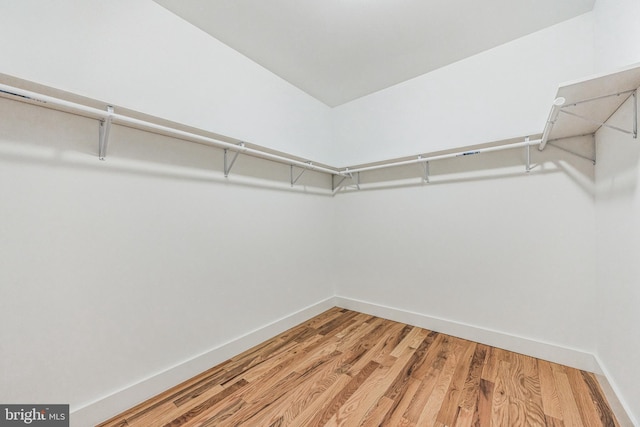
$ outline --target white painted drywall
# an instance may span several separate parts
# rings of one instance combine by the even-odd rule
[[[541,133],[559,83],[593,74],[593,24],[591,12],[530,35],[333,109],[336,144],[334,156],[343,166],[492,141]]]
[[[331,109],[150,0],[119,0],[104,2],[69,0],[50,2],[35,0],[14,1],[0,0],[2,14],[0,72],[168,119],[321,162],[329,160],[326,144],[331,138],[330,125]]]
[[[290,190],[288,166],[244,157],[238,160],[229,180],[223,178],[221,150],[114,126],[107,161],[101,162],[96,158],[97,121],[1,98],[0,103],[0,305],[0,401],[7,403],[44,402],[69,402],[73,410],[333,295],[332,282],[332,229],[325,216],[333,199],[319,194],[301,194],[304,189],[318,193],[328,186],[327,176],[307,173],[296,190]]]
[[[594,6],[593,13],[594,17],[595,63],[597,72],[609,72],[618,68],[626,67],[632,64],[640,62],[640,51],[638,47],[640,43],[640,28],[638,21],[640,14],[640,3],[636,0],[597,0]]]
[[[602,127],[596,135],[598,143],[596,173],[597,190],[596,195],[597,241],[597,327],[596,331],[597,351],[601,364],[611,383],[636,425],[640,424],[640,371],[634,366],[640,351],[640,337],[637,326],[640,322],[640,288],[638,284],[640,276],[637,259],[640,252],[640,216],[639,168],[640,153],[637,142],[627,135]],[[594,7],[595,63],[598,72],[606,72],[640,62],[640,28],[637,24],[640,13],[640,2],[633,0],[597,0]],[[630,129],[633,110],[630,100],[610,118],[609,123]]]
[[[636,424],[640,419],[640,371],[637,367],[638,354],[640,354],[640,333],[637,328],[640,323],[640,266],[638,262],[640,251],[640,148],[637,140],[611,129],[601,128],[596,135],[598,143],[596,172],[597,184],[596,202],[597,224],[597,320],[594,334],[597,338],[597,353],[606,372],[620,399],[626,403],[628,412],[636,419]],[[628,100],[610,119],[607,123],[629,129],[633,113],[632,100]]]
[[[593,164],[550,147],[542,153],[532,149],[534,168],[528,175],[524,171],[524,152],[520,149],[431,163],[431,184],[420,184],[420,170],[417,165],[407,169],[406,186],[368,192],[368,185],[379,185],[362,176],[362,191],[337,196],[340,243],[337,295],[508,334],[587,352],[594,351],[595,267],[595,226],[593,196]],[[385,180],[381,173],[377,179]]]

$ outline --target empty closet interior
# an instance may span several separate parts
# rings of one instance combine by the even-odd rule
[[[329,105],[283,79],[169,10],[171,2],[142,0],[85,6],[71,0],[52,5],[31,1],[0,6],[7,18],[0,31],[7,48],[0,60],[0,317],[0,403],[69,403],[72,425],[94,425],[318,316],[351,316],[424,328],[414,334],[437,333],[563,365],[594,374],[621,425],[637,425],[640,416],[638,308],[640,235],[638,105],[640,32],[633,19],[640,11],[635,2],[591,1],[585,12],[376,91]]]

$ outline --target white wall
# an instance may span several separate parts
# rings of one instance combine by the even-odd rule
[[[640,252],[640,223],[639,165],[640,153],[636,140],[607,128],[603,128],[596,134],[598,143],[596,172],[597,254],[598,312],[596,333],[597,341],[597,354],[605,371],[636,425],[640,423],[640,392],[637,385],[640,380],[640,372],[634,367],[640,348],[637,326],[640,322],[640,291],[638,287],[640,276],[637,259]],[[596,68],[598,72],[605,72],[640,62],[640,28],[637,21],[640,16],[640,2],[633,0],[597,0],[594,8]],[[608,122],[629,129],[632,116],[632,105],[629,100]]]
[[[325,144],[331,139],[329,108],[150,0],[118,0],[106,2],[75,0],[63,0],[52,2],[37,0],[0,0],[2,19],[0,30],[3,53],[0,57],[0,72],[207,130],[308,158],[319,162],[331,160]]]
[[[593,9],[594,19],[595,48],[596,52],[595,63],[597,72],[606,72],[640,62],[640,51],[637,47],[640,43],[640,27],[638,23],[640,16],[640,3],[636,0],[597,0]]]
[[[325,220],[332,201],[331,197],[301,193],[328,193],[328,177],[308,173],[294,191],[289,188],[287,166],[244,157],[238,160],[229,180],[223,178],[221,150],[114,126],[108,159],[102,163],[95,157],[98,122],[1,98],[0,105],[0,299],[0,401],[7,403],[42,402],[69,402],[73,410],[333,295],[331,264],[331,224]]]
[[[535,167],[527,176],[521,149],[431,163],[431,184],[420,184],[420,171],[416,165],[405,173],[415,176],[404,183],[412,185],[385,190],[368,191],[364,183],[360,192],[340,196],[336,199],[341,240],[337,295],[530,339],[588,352],[594,351],[595,265],[593,194],[593,166],[590,162],[573,158],[551,147],[542,153],[532,150]]]
[[[627,135],[603,127],[597,134],[598,147],[597,154],[598,162],[596,167],[597,187],[596,209],[597,215],[597,318],[595,334],[597,338],[597,352],[621,399],[626,402],[629,411],[636,420],[640,420],[640,372],[636,367],[640,346],[638,327],[640,323],[640,267],[637,262],[640,251],[640,149],[637,141]],[[633,111],[630,99],[608,122],[626,129],[630,126]]]
[[[434,184],[401,186],[392,190],[366,191],[376,180],[398,185],[387,172],[363,176],[363,191],[334,198],[288,191],[288,168],[242,157],[231,178],[242,185],[227,185],[222,177],[220,151],[115,127],[107,163],[95,160],[97,126],[93,121],[0,99],[0,241],[0,321],[3,325],[0,342],[0,401],[58,401],[80,406],[327,297],[337,294],[590,352],[596,349],[627,402],[640,401],[633,387],[639,380],[626,359],[638,352],[631,326],[637,322],[633,263],[619,263],[619,257],[636,254],[635,222],[636,150],[630,147],[599,149],[598,256],[597,262],[592,166],[549,147],[542,155],[533,151],[538,167],[525,177],[521,151],[431,165]],[[593,73],[595,61],[600,68],[637,61],[629,44],[607,59],[604,54],[621,37],[601,36],[617,25],[615,2],[598,0],[595,11],[378,93],[331,110],[149,1],[86,2],[69,0],[54,2],[0,0],[3,13],[1,72],[328,163],[350,164],[541,132],[558,83]],[[309,193],[324,193],[327,178],[307,173]],[[626,1],[622,16],[632,22],[637,3]],[[419,182],[418,171],[403,169],[410,183]],[[629,251],[621,254],[619,240]],[[601,318],[592,316],[600,305]]]
[[[559,83],[593,74],[593,22],[591,12],[573,19],[490,50],[336,108],[334,112],[334,124],[337,144],[335,156],[343,166],[396,157],[541,133]]]
[[[0,38],[6,41],[0,63],[0,70],[4,73],[119,105],[329,164],[346,165],[496,140],[540,132],[558,83],[590,74],[593,70],[593,25],[591,13],[586,14],[332,110],[166,10],[150,0],[120,0],[108,3],[65,0],[56,2],[0,0],[3,17]]]

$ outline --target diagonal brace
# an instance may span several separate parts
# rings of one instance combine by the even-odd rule
[[[108,115],[104,120],[100,120],[99,135],[99,160],[105,160],[110,131],[111,127],[114,108],[111,106],[107,106],[107,111]]]
[[[290,164],[290,177],[291,187],[293,187],[307,170],[303,168],[300,173],[296,176],[294,178],[294,166]],[[307,162],[310,167],[312,166],[312,162]]]
[[[560,111],[565,114],[581,119],[588,122],[599,126],[603,126],[626,134],[633,135],[635,139],[637,135],[637,131],[631,131],[624,129],[586,117],[576,113],[561,109]],[[636,119],[634,122],[634,128],[636,127],[635,122],[637,119],[637,115],[635,115]]]
[[[229,162],[228,155],[228,149],[224,149],[224,177],[228,177],[229,174],[231,169],[236,161],[240,153],[240,150],[236,151],[232,159]],[[242,142],[238,145],[242,148],[246,145]]]

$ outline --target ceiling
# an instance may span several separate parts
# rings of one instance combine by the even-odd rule
[[[158,3],[242,54],[331,107],[336,106],[407,80],[592,10],[595,0],[311,0],[154,0]]]

